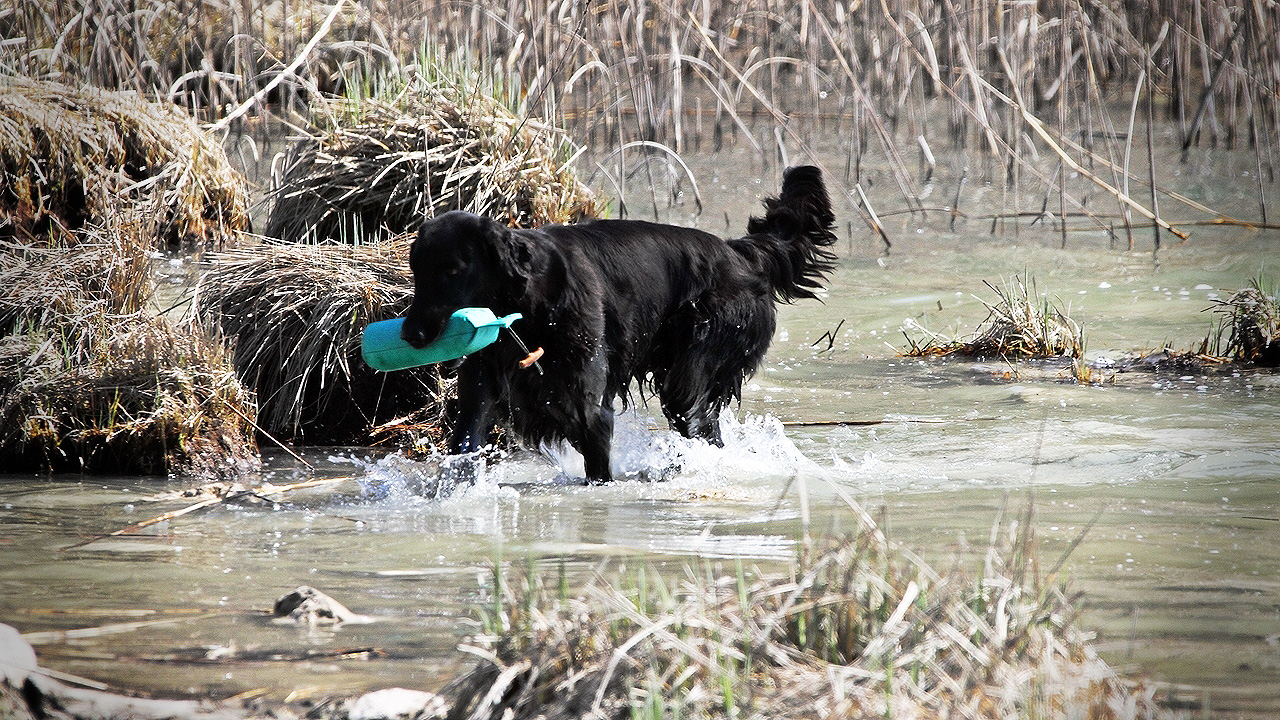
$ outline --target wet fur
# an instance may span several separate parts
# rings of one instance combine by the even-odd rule
[[[802,166],[786,171],[780,197],[765,200],[766,215],[748,222],[748,236],[727,241],[699,230],[640,221],[606,220],[536,229],[510,229],[490,219],[456,210],[423,222],[409,255],[416,291],[404,324],[403,338],[418,348],[436,337],[450,314],[461,307],[486,306],[499,315],[523,313],[513,328],[530,349],[541,347],[545,352],[535,369],[518,366],[525,353],[505,331],[496,343],[465,358],[458,367],[458,394],[449,452],[462,455],[482,448],[496,423],[503,422],[524,442],[567,441],[583,455],[588,480],[610,481],[610,448],[615,400],[626,402],[632,380],[657,399],[673,430],[720,445],[719,413],[740,394],[742,384],[761,364],[775,329],[775,302],[811,297],[832,265],[833,213],[819,170]]]

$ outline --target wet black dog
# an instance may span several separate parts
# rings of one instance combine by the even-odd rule
[[[527,346],[545,351],[534,367],[521,367],[527,354],[506,331],[497,342],[465,358],[458,367],[458,397],[449,452],[459,454],[479,450],[499,421],[526,442],[567,441],[584,456],[588,481],[611,480],[610,453],[615,398],[626,402],[631,381],[656,396],[671,427],[685,436],[720,444],[719,414],[763,360],[775,329],[775,302],[811,297],[833,265],[834,215],[819,169],[799,166],[785,172],[780,197],[765,199],[766,216],[749,220],[747,236],[729,241],[695,229],[639,221],[607,220],[529,230],[508,228],[492,220],[456,210],[425,221],[409,254],[416,290],[403,327],[403,339],[419,348],[436,338],[451,313],[461,307],[486,306],[498,315],[523,313],[513,327]]]

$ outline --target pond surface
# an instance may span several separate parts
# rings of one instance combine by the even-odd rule
[[[940,562],[985,546],[993,522],[1032,505],[1046,566],[1089,528],[1064,565],[1107,660],[1125,673],[1153,679],[1191,703],[1227,717],[1280,714],[1280,375],[1248,369],[1170,375],[1102,369],[1098,385],[1075,384],[1066,365],[918,360],[898,356],[918,327],[965,337],[986,317],[990,289],[1026,272],[1084,328],[1090,360],[1196,345],[1212,327],[1212,302],[1280,267],[1277,233],[1231,227],[1195,228],[1189,242],[1171,240],[1154,256],[1147,230],[1133,251],[1102,233],[1073,233],[1065,250],[1056,230],[1027,224],[992,235],[989,221],[970,220],[951,231],[946,213],[885,219],[895,246],[887,256],[860,224],[842,232],[841,261],[822,300],[783,307],[773,349],[725,426],[726,449],[691,444],[659,428],[657,408],[640,407],[620,421],[615,462],[623,472],[679,464],[683,470],[667,483],[624,481],[600,488],[574,484],[578,460],[563,453],[515,453],[491,466],[480,484],[445,500],[426,500],[405,489],[435,465],[362,449],[309,449],[314,476],[287,455],[269,453],[265,478],[279,484],[314,477],[350,478],[330,486],[294,492],[280,506],[230,505],[182,516],[133,535],[71,545],[188,504],[190,500],[148,501],[148,496],[183,485],[178,479],[0,477],[0,620],[27,632],[46,666],[121,687],[163,695],[231,696],[264,688],[273,699],[320,697],[390,686],[437,688],[469,659],[454,648],[474,626],[475,608],[489,598],[493,565],[533,565],[583,580],[601,560],[648,563],[670,572],[740,560],[766,567],[795,555],[801,524],[800,487],[806,493],[814,534],[846,532],[857,523],[836,488],[884,517],[890,539]],[[659,215],[719,232],[742,226],[775,173],[725,153],[701,171],[704,214],[660,202]],[[315,631],[274,624],[265,616],[275,599],[302,583],[317,587],[376,622]],[[1219,189],[1210,177],[1186,182],[1205,193],[1232,192],[1247,206],[1250,188]],[[722,179],[715,167],[739,167],[762,184]],[[842,199],[841,217],[857,218]]]

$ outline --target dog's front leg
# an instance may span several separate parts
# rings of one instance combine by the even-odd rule
[[[611,458],[611,442],[614,424],[614,412],[610,403],[600,405],[598,414],[588,420],[584,435],[578,444],[578,449],[584,460],[584,469],[588,483],[606,483],[612,481]]]
[[[450,454],[466,454],[476,452],[486,445],[495,423],[494,409],[497,401],[497,381],[490,370],[477,361],[465,361],[459,368],[457,376],[457,398],[449,447]]]
[[[474,483],[480,471],[482,460],[478,452],[486,445],[495,422],[497,382],[488,369],[476,362],[464,362],[459,368],[457,378],[457,398],[452,420],[452,433],[448,448],[450,456],[441,463],[438,480],[434,492],[427,493],[437,497],[449,496],[458,485],[465,485]]]

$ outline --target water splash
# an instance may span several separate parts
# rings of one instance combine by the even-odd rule
[[[734,413],[725,413],[720,421],[724,447],[684,437],[657,425],[651,417],[629,411],[618,417],[612,447],[612,468],[618,481],[669,482],[682,487],[715,487],[727,484],[763,485],[800,473],[828,472],[804,455],[787,435],[781,421],[769,415],[745,415],[741,420]],[[423,459],[412,459],[397,453],[375,460],[348,459],[365,472],[360,481],[366,499],[395,505],[418,504],[461,496],[476,498],[492,494],[502,488],[585,484],[582,456],[566,444],[542,447],[540,453],[488,451],[462,456],[450,456],[437,452]]]

